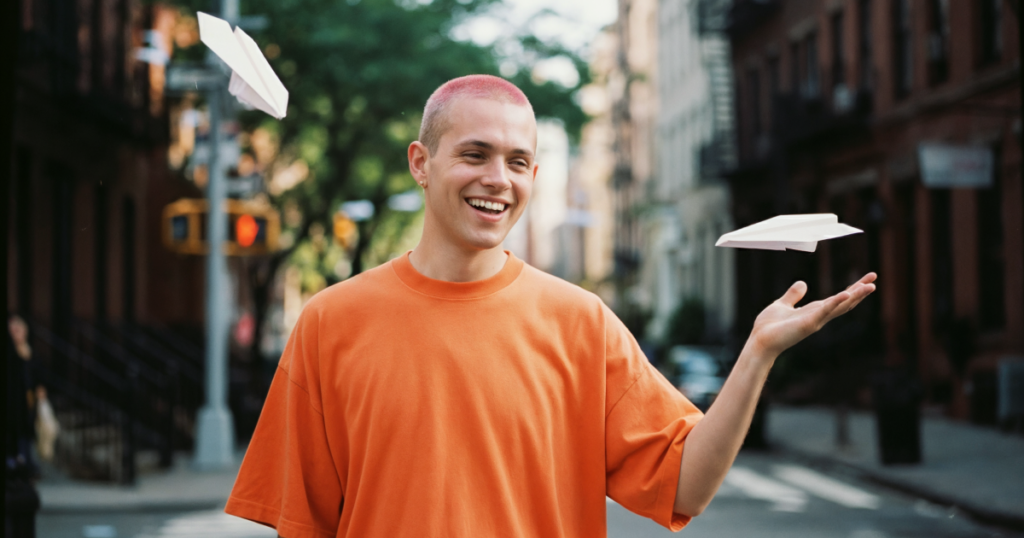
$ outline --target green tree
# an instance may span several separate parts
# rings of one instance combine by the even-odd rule
[[[288,247],[268,258],[248,261],[258,319],[254,347],[259,342],[273,278],[284,263],[294,263],[321,276],[321,284],[329,284],[341,278],[334,270],[340,257],[350,259],[352,275],[361,272],[368,263],[384,262],[422,215],[389,210],[387,202],[391,196],[417,187],[407,169],[406,148],[417,137],[422,107],[432,91],[449,79],[472,73],[497,74],[517,65],[509,78],[528,95],[539,117],[560,118],[572,138],[576,138],[586,117],[574,100],[574,93],[590,80],[586,64],[574,52],[527,34],[516,35],[512,48],[508,42],[485,46],[452,38],[452,28],[500,2],[496,0],[244,0],[242,13],[266,15],[268,27],[251,33],[290,92],[288,116],[280,122],[255,111],[240,116],[245,131],[261,129],[272,134],[279,148],[278,160],[302,160],[309,168],[308,178],[287,191],[270,197],[273,204],[284,211],[284,234]],[[358,240],[343,253],[330,234],[333,216],[342,201],[369,200],[375,208],[373,217],[358,224]],[[577,86],[569,89],[553,82],[537,82],[530,76],[533,62],[561,55],[571,60],[581,75]],[[499,46],[513,55],[497,53]]]

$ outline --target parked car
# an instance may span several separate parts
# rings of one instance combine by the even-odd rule
[[[673,384],[693,403],[702,411],[706,411],[714,401],[723,386],[727,372],[721,360],[722,349],[715,347],[689,346],[673,346],[669,352],[669,359],[675,366],[676,374],[672,380]]]

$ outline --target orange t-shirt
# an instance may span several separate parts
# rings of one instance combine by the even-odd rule
[[[690,520],[673,512],[684,440],[702,414],[651,366],[624,325],[595,295],[526,265],[511,255],[498,275],[479,282],[455,283],[432,280],[416,272],[406,255],[320,292],[305,307],[288,343],[225,511],[274,527],[284,537],[598,537],[606,535],[606,495],[627,508],[676,531]]]

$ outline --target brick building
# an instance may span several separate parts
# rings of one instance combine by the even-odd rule
[[[807,279],[813,296],[837,292],[868,269],[879,272],[879,292],[846,321],[801,348],[806,355],[829,349],[819,363],[836,360],[854,383],[850,395],[867,385],[868,372],[885,367],[910,369],[920,378],[928,402],[942,405],[951,415],[985,421],[994,419],[995,366],[1006,357],[1024,355],[1024,191],[1021,174],[1019,3],[1002,0],[956,1],[934,0],[740,0],[732,7],[730,29],[737,98],[739,165],[730,175],[735,223],[740,227],[783,213],[832,212],[866,234],[819,244],[816,254],[740,251],[737,260],[738,329],[749,327],[758,311],[797,278]]]
[[[160,61],[140,62],[137,51],[170,51],[177,10],[135,0],[20,0],[12,159],[10,170],[8,221],[8,312],[18,312],[29,321],[35,353],[64,429],[58,444],[58,463],[90,477],[131,481],[135,448],[160,447],[164,455],[190,433],[188,409],[200,401],[202,351],[196,340],[203,328],[204,259],[173,254],[162,245],[159,227],[163,206],[180,197],[201,195],[195,187],[171,173],[167,165],[168,118],[163,90],[164,68]]]

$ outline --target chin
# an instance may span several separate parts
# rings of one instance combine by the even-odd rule
[[[489,250],[501,247],[506,234],[502,234],[499,236],[479,236],[467,238],[466,239],[465,243],[472,248],[478,250]]]

